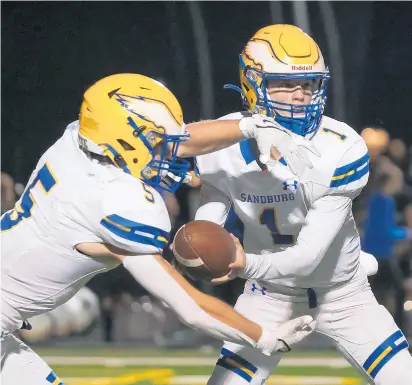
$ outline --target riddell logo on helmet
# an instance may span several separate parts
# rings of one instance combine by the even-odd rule
[[[292,71],[309,71],[313,70],[313,66],[311,65],[297,65],[299,66],[292,65],[291,68]]]

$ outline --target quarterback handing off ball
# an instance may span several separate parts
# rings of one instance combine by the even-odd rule
[[[219,278],[229,273],[230,270],[228,265],[235,260],[235,256],[236,250],[235,245],[229,233],[222,227],[210,221],[196,220],[188,223],[182,226],[175,235],[173,252],[177,265],[176,267],[183,273],[195,280],[209,281],[213,278]]]

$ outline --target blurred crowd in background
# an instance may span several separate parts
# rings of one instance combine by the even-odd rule
[[[408,147],[402,139],[392,138],[385,129],[367,127],[360,133],[368,145],[370,156],[370,176],[368,184],[354,203],[353,212],[362,240],[362,249],[372,254],[377,258],[379,265],[378,273],[370,278],[370,283],[378,301],[390,310],[399,326],[409,338],[412,338],[412,241],[410,235],[412,231],[412,146]],[[96,276],[81,293],[64,308],[43,316],[40,320],[34,320],[37,328],[37,333],[25,333],[32,342],[47,340],[51,334],[63,336],[88,331],[97,321],[100,325],[101,340],[108,342],[133,339],[144,340],[162,345],[168,332],[172,332],[170,341],[189,344],[198,338],[181,324],[173,313],[168,311],[163,305],[148,297],[146,291],[120,266],[103,276]],[[197,208],[200,188],[200,179],[193,173],[191,183],[182,186],[175,194],[162,192],[173,225],[172,236],[181,225],[193,219]],[[1,207],[2,213],[12,208],[24,189],[22,181],[15,181],[12,176],[2,172],[1,179]],[[215,286],[191,282],[204,291],[214,295],[233,305],[243,289],[243,280],[237,279],[227,284]],[[65,311],[72,311],[76,314],[84,313],[83,318],[77,317],[75,326],[61,321]],[[170,260],[172,256],[170,250],[165,249],[165,257]]]
[[[363,250],[372,254],[377,258],[379,265],[378,273],[370,279],[371,286],[379,302],[387,307],[393,315],[397,324],[411,336],[412,332],[412,325],[408,319],[412,311],[412,243],[410,234],[412,233],[412,146],[408,147],[402,139],[396,138],[391,138],[387,131],[381,128],[373,128],[367,127],[361,133],[368,147],[370,155],[370,176],[367,186],[354,203],[354,215],[361,237]]]

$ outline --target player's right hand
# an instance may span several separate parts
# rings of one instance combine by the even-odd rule
[[[240,120],[239,125],[241,132],[247,137],[255,137],[260,154],[260,161],[265,164],[271,159],[272,147],[275,147],[282,155],[293,174],[300,176],[300,175],[306,167],[313,168],[313,165],[310,159],[310,153],[319,157],[320,154],[311,141],[286,129],[279,124],[272,118],[257,114],[244,117]]]
[[[317,322],[309,315],[306,315],[281,323],[274,329],[263,329],[262,335],[256,345],[257,349],[261,350],[264,354],[269,355],[273,352],[288,352],[291,350],[291,346],[301,341],[308,336],[314,331]]]

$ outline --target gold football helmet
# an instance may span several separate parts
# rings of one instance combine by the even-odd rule
[[[239,57],[240,67],[240,73],[241,91],[248,109],[253,112],[264,113],[275,118],[278,123],[294,132],[303,136],[315,131],[318,127],[324,110],[329,72],[325,66],[322,54],[316,42],[299,28],[295,26],[278,24],[265,27],[259,30],[248,42]],[[271,100],[267,90],[267,83],[271,80],[292,80],[310,82],[312,95],[310,104],[296,105]]]
[[[114,165],[120,168],[125,172],[144,181],[149,184],[170,191],[175,191],[183,181],[189,168],[189,162],[177,158],[177,150],[180,143],[188,139],[189,135],[186,131],[180,104],[170,90],[157,81],[143,75],[126,73],[108,76],[98,81],[85,92],[81,107],[79,137],[80,145],[88,151],[109,157]]]

